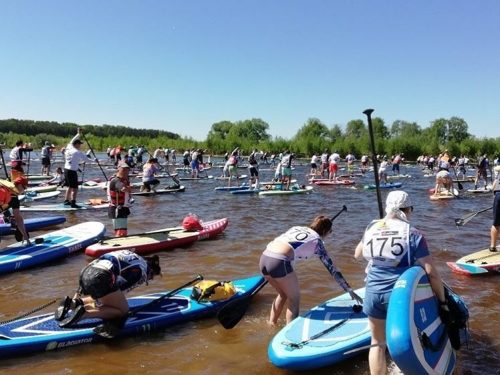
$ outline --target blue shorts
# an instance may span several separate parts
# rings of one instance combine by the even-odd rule
[[[365,297],[363,303],[363,312],[370,317],[378,319],[386,319],[389,301],[392,291],[384,293],[374,293],[366,292]]]
[[[292,176],[292,171],[291,167],[283,167],[283,168],[282,172],[283,176],[287,176],[288,177]]]

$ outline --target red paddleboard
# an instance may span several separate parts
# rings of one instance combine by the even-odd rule
[[[169,228],[133,235],[105,239],[86,248],[85,254],[92,257],[96,257],[112,251],[127,249],[138,254],[145,254],[163,250],[167,250],[187,245],[199,240],[212,238],[223,232],[228,223],[228,218],[223,218],[216,220],[202,222],[203,229],[199,231],[186,231],[181,227]]]

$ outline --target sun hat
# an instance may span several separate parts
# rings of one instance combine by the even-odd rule
[[[385,210],[388,215],[394,214],[398,214],[402,208],[407,208],[412,206],[412,204],[408,194],[404,191],[400,190],[392,191],[387,195],[386,202],[386,206]]]

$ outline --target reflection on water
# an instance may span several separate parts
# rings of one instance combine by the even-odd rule
[[[147,287],[140,287],[132,292],[137,294],[178,287],[199,272],[208,278],[227,279],[247,276],[258,272],[258,259],[267,242],[293,225],[307,225],[317,213],[331,215],[345,204],[348,210],[334,222],[334,235],[327,239],[327,246],[336,263],[353,286],[360,287],[363,283],[365,263],[353,260],[353,250],[368,222],[378,216],[376,192],[362,189],[363,183],[373,182],[371,176],[358,179],[355,187],[316,187],[312,195],[261,197],[214,192],[213,187],[225,184],[215,180],[183,181],[187,192],[153,197],[137,197],[129,221],[129,233],[179,225],[183,217],[192,211],[205,220],[228,216],[230,222],[225,233],[215,240],[196,243],[189,247],[160,253],[164,276],[155,280]],[[152,335],[93,345],[85,345],[60,351],[0,361],[0,369],[6,374],[31,372],[38,374],[136,373],[140,371],[152,374],[287,374],[269,363],[267,357],[267,346],[276,330],[268,327],[265,322],[274,293],[268,285],[254,300],[245,317],[235,329],[226,331],[212,318],[180,325]],[[470,349],[460,352],[459,373],[470,374],[498,373],[500,357],[500,329],[497,323],[499,311],[498,276],[470,278],[453,274],[444,264],[468,253],[488,246],[491,211],[479,215],[459,230],[454,225],[454,219],[492,204],[491,195],[469,196],[445,202],[430,202],[427,189],[433,186],[433,179],[423,177],[419,167],[408,167],[401,172],[413,175],[404,182],[404,189],[410,193],[415,209],[412,221],[425,233],[441,274],[447,283],[466,299],[469,304],[471,315],[470,326],[472,333]],[[77,286],[77,276],[87,260],[82,253],[47,266],[0,277],[0,321],[15,316],[57,297],[72,293]],[[301,311],[306,310],[342,292],[317,259],[297,264],[296,268],[301,284]],[[348,362],[308,373],[313,374],[368,374],[367,354],[362,353]],[[91,212],[67,213],[68,225],[87,220],[103,221],[111,234],[111,227],[105,211]],[[306,183],[307,165],[294,170],[299,183]],[[87,190],[79,193],[82,198],[101,197],[103,193],[97,190]],[[87,166],[86,175],[100,177],[102,173],[96,168],[90,172]],[[263,171],[262,180],[271,179],[273,171]],[[24,217],[42,216],[42,212],[30,214]],[[3,238],[2,247],[12,240]],[[211,174],[218,175],[221,171],[213,169]]]

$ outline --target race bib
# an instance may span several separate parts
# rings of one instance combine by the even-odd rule
[[[394,267],[398,265],[403,257],[409,256],[409,237],[410,227],[408,223],[398,220],[381,220],[376,223],[365,233],[363,243],[363,254],[364,258],[372,262],[373,266],[390,267]]]

